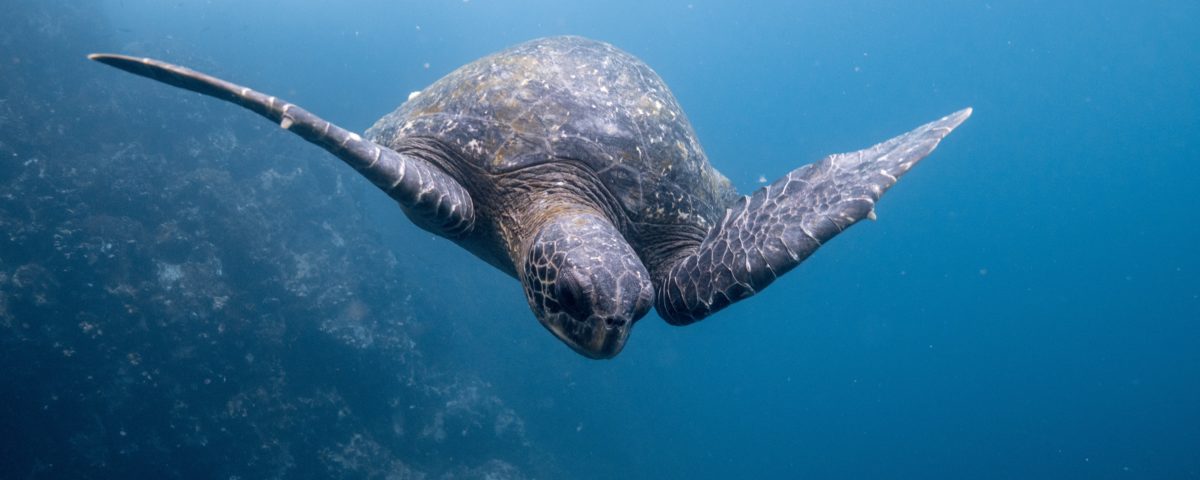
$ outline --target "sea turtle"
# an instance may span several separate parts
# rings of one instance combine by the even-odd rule
[[[531,40],[467,64],[430,85],[372,126],[364,137],[338,127],[286,101],[182,67],[147,58],[95,53],[89,58],[132,73],[241,105],[335,154],[393,198],[416,225],[455,242],[521,282],[530,308],[544,327],[577,352],[591,358],[611,358],[622,350],[632,326],[653,304],[664,321],[678,325],[689,324],[762,290],[851,224],[874,215],[873,207],[883,192],[971,114],[969,107],[875,146],[857,152],[833,155],[795,170],[747,196],[739,195],[729,181],[710,165],[685,114],[661,78],[639,59],[608,44],[571,35]]]

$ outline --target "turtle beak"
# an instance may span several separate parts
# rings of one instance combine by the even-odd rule
[[[572,323],[576,325],[564,325],[558,322],[549,328],[554,335],[579,354],[592,359],[611,359],[621,352],[628,338],[632,322],[615,319],[592,316],[585,320],[565,319],[565,323]],[[574,335],[568,334],[568,331],[575,331]]]
[[[580,351],[584,355],[594,359],[610,359],[617,355],[623,348],[628,338],[633,322],[621,319],[590,317],[588,322],[596,326],[593,337],[586,352]]]

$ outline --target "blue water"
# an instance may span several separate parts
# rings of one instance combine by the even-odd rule
[[[515,466],[514,478],[1193,478],[1200,475],[1200,228],[1193,193],[1200,178],[1200,3],[1176,1],[791,2],[615,1],[284,2],[107,0],[85,12],[18,2],[43,40],[0,36],[0,83],[64,85],[31,93],[6,88],[4,185],[32,181],[23,162],[71,143],[140,144],[147,155],[168,157],[211,118],[229,119],[244,161],[178,160],[234,176],[259,171],[254,158],[282,150],[305,166],[337,161],[242,111],[86,62],[86,52],[105,51],[198,62],[197,68],[290,100],[351,130],[362,131],[409,96],[461,64],[516,43],[547,35],[576,34],[609,42],[642,58],[664,78],[688,114],[712,162],[744,193],[828,153],[857,150],[966,106],[975,114],[881,200],[877,221],[855,226],[761,294],[688,328],[669,327],[652,313],[637,324],[625,349],[614,361],[587,361],[547,334],[530,313],[518,283],[454,246],[411,226],[389,200],[346,177],[347,189],[318,178],[296,180],[333,198],[353,197],[346,209],[395,261],[350,257],[338,266],[349,272],[401,271],[402,295],[363,290],[356,299],[368,316],[402,300],[419,331],[407,332],[390,317],[369,320],[363,330],[397,328],[416,339],[429,378],[464,375],[523,422],[519,453],[494,450],[513,441],[455,441],[494,429],[490,409],[440,441],[427,428],[433,416],[406,416],[409,428],[370,430],[406,407],[389,351],[358,336],[354,366],[321,369],[345,356],[326,344],[344,328],[313,329],[307,340],[287,336],[304,327],[281,320],[271,337],[294,389],[311,385],[344,403],[355,424],[293,420],[294,409],[259,409],[256,419],[287,426],[238,435],[236,417],[200,441],[182,433],[178,404],[211,405],[212,414],[236,410],[238,393],[275,388],[249,376],[227,391],[146,389],[144,403],[164,406],[149,415],[87,394],[138,385],[138,373],[93,373],[60,356],[65,336],[22,334],[37,327],[85,342],[87,301],[43,315],[20,309],[17,267],[60,255],[17,233],[27,210],[13,197],[0,204],[9,238],[0,257],[0,291],[11,296],[4,326],[3,426],[22,433],[0,451],[4,478],[120,477],[131,472],[200,478],[319,477],[472,478],[470,473],[447,473],[464,457],[475,465],[494,456]],[[207,361],[261,350],[263,330],[216,338],[207,353],[179,355],[172,343],[170,312],[159,328],[119,330],[146,360],[202,370]],[[88,100],[104,89],[117,100],[102,106],[124,117],[18,138],[13,126],[67,114],[15,110],[19,96],[37,95],[66,112],[89,112]],[[347,445],[361,428],[393,462],[375,470],[307,458]],[[132,348],[69,347],[97,363],[132,360]],[[76,417],[38,417],[50,397],[79,399]],[[329,216],[301,212],[277,228],[317,233]],[[85,290],[80,273],[57,275],[46,292]],[[155,216],[207,206],[201,188],[194,201],[160,205]],[[126,206],[109,212],[156,228],[154,216]],[[139,275],[163,281],[192,252]],[[90,157],[45,154],[41,160],[86,168]],[[240,239],[214,253],[233,271]],[[305,189],[272,194],[279,205],[303,201]],[[454,403],[425,389],[430,411]],[[301,313],[316,292],[281,304]],[[123,129],[146,111],[164,121]],[[254,313],[267,319],[280,304],[264,301]],[[290,241],[286,235],[255,243],[265,249]],[[316,236],[309,247],[345,252]],[[293,463],[269,461],[249,453],[259,449]],[[312,269],[332,268],[327,256],[315,255]],[[134,440],[125,430],[149,432],[158,440]],[[178,227],[203,233],[206,219]],[[303,440],[273,435],[307,429]]]

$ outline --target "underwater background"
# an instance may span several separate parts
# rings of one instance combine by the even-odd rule
[[[1200,3],[1187,1],[814,1],[810,2],[316,1],[3,0],[0,36],[0,478],[389,478],[394,479],[629,478],[1197,478],[1200,472],[1200,228],[1194,194],[1200,180]],[[624,351],[614,361],[587,361],[548,334],[531,315],[518,283],[451,244],[411,226],[391,201],[330,155],[242,109],[86,61],[87,52],[160,57],[285,98],[357,132],[457,66],[515,43],[560,33],[607,41],[644,59],[674,90],[712,161],[744,193],[824,154],[857,150],[969,105],[976,113],[880,202],[877,221],[852,228],[761,294],[688,328],[669,327],[652,313],[637,324]]]

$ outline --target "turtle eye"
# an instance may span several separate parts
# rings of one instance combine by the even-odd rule
[[[574,277],[560,277],[560,279],[556,284],[556,301],[564,311],[575,318],[582,318],[587,316],[586,307],[586,300],[581,284],[573,278]]]

